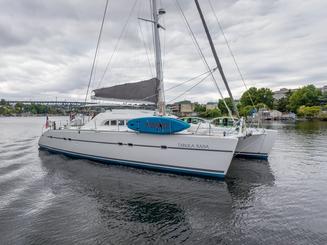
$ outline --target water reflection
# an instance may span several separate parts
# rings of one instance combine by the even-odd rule
[[[122,238],[122,233],[130,234],[124,239],[132,242],[136,235],[140,239],[154,241],[158,239],[168,239],[173,236],[180,241],[196,241],[200,236],[203,240],[207,235],[220,234],[212,242],[222,241],[224,234],[230,229],[229,221],[240,214],[238,210],[252,204],[256,194],[255,189],[261,186],[273,186],[275,179],[267,161],[252,161],[241,159],[234,159],[226,181],[221,181],[169,174],[101,164],[90,161],[70,159],[61,155],[54,155],[44,151],[40,151],[39,155],[42,165],[50,178],[62,178],[60,186],[67,185],[82,196],[86,196],[92,200],[92,207],[85,206],[85,210],[97,208],[97,222],[103,225],[109,234],[117,234],[116,241]],[[58,188],[54,184],[51,188],[58,193]],[[236,222],[242,222],[241,218]]]
[[[44,118],[17,119],[11,118],[0,121],[0,126],[7,129],[0,131],[2,139],[0,150],[0,236],[0,244],[156,244],[160,243],[215,244],[313,244],[327,244],[326,223],[327,219],[326,204],[327,191],[326,187],[327,159],[326,143],[327,123],[321,122],[307,122],[295,124],[272,122],[269,127],[278,129],[278,136],[268,162],[256,160],[234,159],[225,181],[218,181],[101,164],[90,161],[74,159],[38,151],[37,141]]]
[[[185,222],[185,215],[184,210],[175,203],[170,203],[159,200],[144,199],[144,195],[140,195],[132,198],[126,202],[127,206],[127,212],[131,214],[130,216],[130,220],[139,222],[144,223],[160,223],[162,222],[170,224],[176,224],[180,222]]]
[[[269,187],[274,186],[275,178],[272,172],[269,161],[259,160],[253,160],[239,158],[235,158],[232,162],[226,180],[229,192],[230,192],[233,198],[243,202],[247,202],[251,201],[254,197],[254,191],[256,188]]]
[[[284,122],[274,121],[269,123],[265,123],[264,126],[266,128],[279,130],[278,134],[283,133],[290,133],[295,134],[293,133],[300,134],[307,134],[307,135],[311,134],[315,135],[316,134],[322,134],[320,133],[326,134],[327,132],[327,121],[322,121],[314,120],[312,121],[308,121],[288,122]]]
[[[299,122],[295,124],[295,129],[297,133],[306,134],[315,134],[326,133],[327,127],[327,123],[322,121],[305,121],[303,122]]]

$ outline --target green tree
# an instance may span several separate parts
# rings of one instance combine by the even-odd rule
[[[219,99],[218,103],[218,107],[222,114],[224,115],[228,115],[228,111],[222,99]],[[229,109],[230,109],[232,113],[235,113],[233,103],[230,97],[224,99]]]
[[[240,108],[240,112],[239,110],[241,116],[245,117],[250,116],[252,112],[256,110],[252,105],[248,105],[244,107],[242,107]]]
[[[217,108],[210,110],[207,111],[209,119],[210,118],[214,118],[218,117],[222,115],[220,110]]]
[[[288,108],[293,112],[297,112],[301,105],[302,106],[314,106],[319,105],[319,96],[321,95],[321,91],[317,89],[314,85],[309,85],[301,88],[296,91],[290,96]]]
[[[301,106],[300,108],[299,106],[297,113],[299,116],[303,116],[307,118],[316,118],[319,114],[321,110],[321,107],[319,106]]]
[[[198,113],[205,112],[206,110],[206,106],[204,105],[200,105],[202,104],[195,103],[194,106],[194,111]]]
[[[255,105],[256,110],[257,109],[268,108],[266,104],[264,103],[259,103]]]
[[[24,106],[21,102],[17,102],[19,103],[16,103],[15,108],[15,112],[17,113],[21,113],[23,110]]]
[[[289,98],[285,97],[282,98],[277,101],[276,100],[276,105],[275,107],[278,111],[283,112],[287,112],[288,110]]]
[[[4,105],[3,106],[8,104],[6,103],[5,99],[1,99],[0,104],[0,105]]]
[[[206,112],[202,112],[198,115],[201,117],[208,118],[213,118],[220,117],[222,115],[220,110],[217,108],[213,109],[204,111]]]
[[[10,106],[8,106],[0,105],[0,115],[10,116],[11,115],[14,113],[13,108]]]
[[[256,105],[260,103],[261,103],[265,104],[269,109],[273,108],[273,102],[274,102],[272,90],[268,88],[263,88],[257,89],[256,87],[252,87],[243,93],[240,100],[241,108],[243,107]],[[251,100],[252,98],[252,102]]]

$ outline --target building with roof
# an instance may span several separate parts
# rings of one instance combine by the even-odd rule
[[[218,107],[218,103],[216,102],[208,102],[206,105],[206,110],[208,110],[217,109]]]

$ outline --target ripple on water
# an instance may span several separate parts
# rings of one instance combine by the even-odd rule
[[[72,159],[59,155],[54,155],[44,151],[38,151],[37,140],[39,133],[39,125],[45,118],[22,119],[6,119],[6,132],[0,132],[5,141],[0,143],[0,244],[33,244],[173,244],[179,243],[194,244],[326,244],[327,206],[327,163],[326,134],[322,125],[290,125],[278,124],[279,132],[277,141],[268,161],[238,159],[234,159],[225,182],[204,179],[101,164],[90,161]],[[3,137],[4,133],[11,137]],[[22,140],[21,135],[26,135]]]

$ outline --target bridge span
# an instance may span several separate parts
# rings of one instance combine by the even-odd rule
[[[72,107],[77,107],[84,106],[85,104],[85,102],[77,101],[52,101],[34,100],[6,100],[6,102],[12,105],[19,103],[25,104],[29,104],[47,105],[58,106],[67,107],[65,106]],[[96,104],[96,102],[87,102],[87,104]]]

